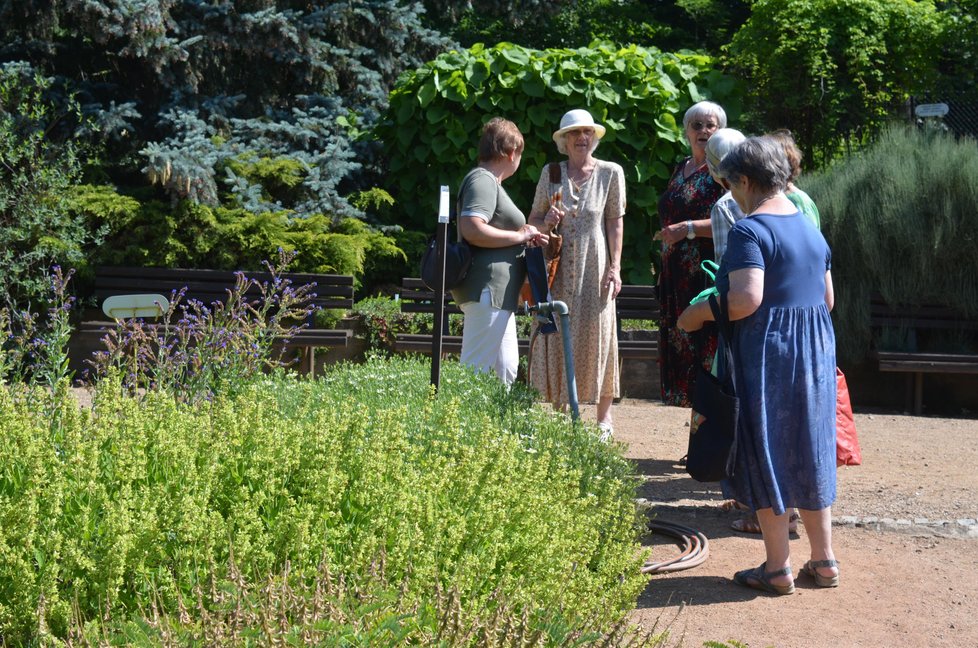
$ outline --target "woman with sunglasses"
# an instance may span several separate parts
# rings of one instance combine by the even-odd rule
[[[560,333],[571,338],[578,401],[595,404],[596,420],[602,439],[609,439],[613,435],[612,403],[620,394],[615,300],[623,285],[620,274],[624,215],[626,201],[624,171],[619,164],[594,157],[594,152],[607,130],[585,109],[574,109],[565,113],[552,137],[560,154],[568,156],[565,162],[559,162],[559,177],[551,176],[549,164],[541,173],[528,222],[549,235],[557,226],[563,239],[561,256],[551,287],[553,299],[565,302],[570,310],[570,330]],[[557,336],[538,336],[531,351],[529,378],[531,383],[556,409],[565,409],[569,403],[562,339]]]
[[[735,583],[779,595],[794,593],[794,580],[790,564],[789,529],[791,508],[798,507],[810,545],[810,558],[799,570],[819,587],[839,586],[839,568],[832,549],[831,506],[836,496],[836,385],[835,340],[830,311],[834,303],[830,250],[823,236],[784,194],[792,171],[781,144],[768,137],[749,138],[724,157],[719,167],[722,178],[745,216],[732,227],[717,279],[717,289],[727,296],[727,314],[734,327],[729,342],[734,362],[733,373],[741,408],[737,431],[737,450],[733,475],[721,483],[724,495],[746,505],[757,514],[767,558],[760,566],[735,573]],[[684,331],[696,331],[715,318],[708,303],[702,301],[687,308],[677,322]]]
[[[659,350],[660,375],[662,399],[665,404],[688,407],[697,365],[710,367],[715,352],[716,338],[712,325],[694,333],[687,333],[676,327],[676,320],[690,301],[706,287],[707,278],[700,266],[701,261],[714,258],[710,216],[711,208],[724,191],[709,173],[706,162],[706,144],[718,129],[727,127],[726,113],[717,103],[702,101],[690,107],[683,116],[684,132],[692,154],[677,166],[657,206],[661,229],[653,237],[662,241],[661,264],[658,287],[661,314]]]

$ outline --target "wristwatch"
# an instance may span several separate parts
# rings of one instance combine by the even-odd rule
[[[696,236],[694,229],[693,224],[691,220],[687,220],[686,225],[687,229],[686,238],[690,240],[694,239]]]

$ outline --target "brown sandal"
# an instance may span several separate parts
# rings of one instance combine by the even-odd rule
[[[776,585],[770,582],[772,578],[784,575],[791,575],[791,570],[789,566],[772,572],[765,571],[766,567],[766,562],[755,568],[741,571],[735,573],[733,580],[738,584],[777,595],[788,595],[794,593],[795,589],[793,581],[787,585]]]
[[[832,559],[828,560],[808,561],[802,566],[799,573],[812,577],[818,587],[829,588],[839,587],[840,579],[839,574],[831,576],[823,576],[817,572],[817,568],[838,568],[839,564],[837,560]]]

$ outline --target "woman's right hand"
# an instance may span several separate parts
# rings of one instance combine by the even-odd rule
[[[535,226],[527,224],[522,227],[520,231],[524,238],[522,242],[528,247],[541,247],[547,245],[549,238],[548,234],[539,231]]]
[[[559,225],[564,215],[564,211],[559,208],[559,203],[551,205],[544,218],[544,223],[550,232]]]

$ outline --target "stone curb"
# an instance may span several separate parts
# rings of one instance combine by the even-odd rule
[[[900,519],[871,516],[837,516],[832,519],[833,527],[860,528],[881,532],[896,532],[914,535],[926,535],[966,539],[978,539],[978,518],[961,518],[954,520],[930,520],[926,518]],[[645,512],[658,508],[697,511],[700,507],[693,505],[650,501],[643,498],[636,498],[636,505],[639,510]]]
[[[930,520],[926,518],[905,519],[883,518],[871,516],[862,517],[852,516],[840,516],[833,519],[833,527],[862,528],[879,531],[889,531],[914,534],[922,534],[961,538],[978,539],[978,520],[970,518],[965,518],[954,520]]]

